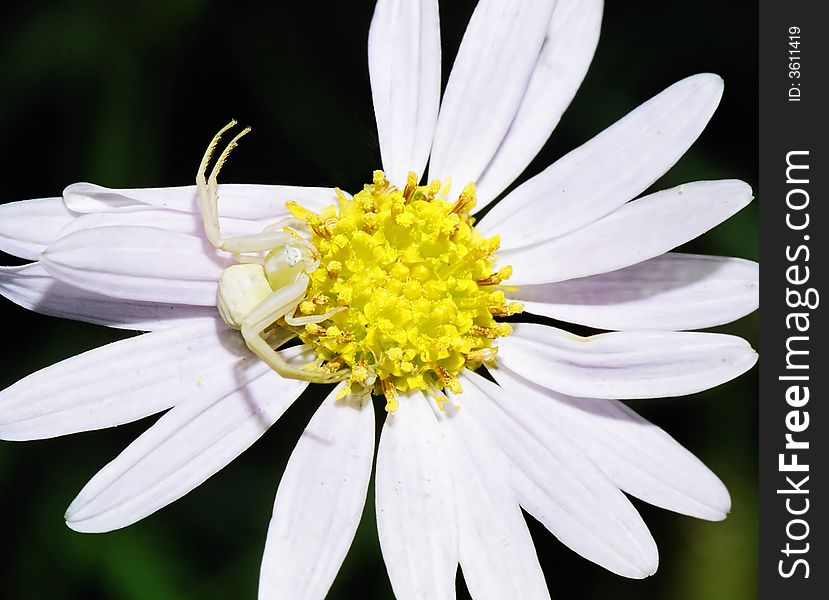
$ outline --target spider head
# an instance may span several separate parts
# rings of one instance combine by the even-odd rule
[[[313,257],[315,252],[311,244],[301,239],[286,242],[269,251],[264,259],[263,264],[249,263],[232,265],[223,271],[218,283],[217,306],[224,321],[233,328],[239,329],[247,316],[262,302],[275,291],[295,282],[298,276],[313,271],[319,262]],[[304,294],[296,297],[296,304],[302,301]]]

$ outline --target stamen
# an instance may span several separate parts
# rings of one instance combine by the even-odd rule
[[[390,183],[382,170],[375,170],[373,174],[373,184],[381,191],[385,191],[389,187]]]
[[[366,359],[362,359],[362,360],[352,368],[351,377],[352,381],[360,382],[364,382],[369,376],[369,370]]]
[[[396,412],[399,406],[399,403],[397,399],[397,392],[393,382],[389,379],[385,379],[381,381],[382,391],[386,399],[386,403],[385,410],[388,412]]]
[[[445,368],[439,365],[436,370],[443,386],[447,388],[452,392],[457,394],[462,392],[462,388],[459,381]]]
[[[464,189],[453,207],[452,207],[451,212],[458,214],[466,214],[473,208],[476,203],[476,191],[474,183],[469,183]]]
[[[326,272],[330,278],[335,279],[338,277],[342,270],[343,266],[341,262],[335,260],[331,260],[326,267]]]
[[[482,363],[488,365],[494,365],[498,351],[498,346],[494,347],[488,347],[475,350],[467,354],[467,361],[474,363]]]
[[[441,190],[441,182],[438,180],[433,180],[428,186],[425,193],[431,201],[432,200],[437,197]],[[448,194],[448,188],[446,193]]]
[[[330,230],[329,230],[326,222],[321,216],[293,201],[288,201],[286,204],[287,209],[296,217],[301,220],[307,222],[311,229],[317,236],[329,240],[333,238]]]
[[[305,325],[305,333],[311,336],[318,337],[324,335],[325,329],[319,325],[315,323],[309,323]]]
[[[326,363],[323,367],[326,370],[333,373],[344,367],[344,363],[341,357],[336,357]]]
[[[407,182],[402,194],[406,204],[410,203],[417,187],[417,178],[414,172],[410,171],[408,174]]]
[[[487,277],[476,280],[477,285],[482,286],[490,286],[499,285],[503,281],[511,277],[513,270],[511,266],[506,266],[498,271],[498,272]]]
[[[493,316],[502,317],[511,316],[523,312],[524,306],[518,302],[512,302],[508,305],[496,306],[489,307],[489,311]]]
[[[472,326],[471,332],[476,335],[490,339],[496,339],[500,336],[495,328],[488,328],[477,326]]]

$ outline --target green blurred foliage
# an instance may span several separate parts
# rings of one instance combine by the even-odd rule
[[[373,3],[369,0],[334,3],[166,0],[132,2],[46,0],[4,9],[0,17],[0,154],[4,183],[1,202],[58,194],[65,185],[81,179],[115,187],[180,185],[191,181],[206,143],[218,127],[234,116],[255,129],[224,173],[225,180],[357,188],[380,163],[367,74],[365,45]],[[254,597],[261,554],[275,490],[291,450],[324,390],[298,402],[272,431],[234,463],[180,501],[126,530],[102,535],[80,535],[65,528],[61,514],[84,482],[154,420],[48,441],[0,444],[0,510],[4,513],[0,597],[18,599],[126,598],[137,599]],[[654,188],[700,179],[742,178],[757,188],[756,3],[679,0],[670,3],[608,2],[600,45],[591,72],[560,126],[521,180],[535,173],[671,83],[694,72],[715,71],[724,77],[727,89],[719,111],[696,145]],[[670,432],[720,475],[732,492],[733,510],[726,522],[710,523],[675,515],[637,502],[660,547],[661,569],[645,582],[621,579],[574,555],[535,522],[530,525],[551,590],[557,598],[753,599],[757,597],[757,371],[714,390],[688,398],[635,402],[635,408]],[[5,353],[0,385],[6,386],[41,367],[129,334],[31,314],[4,301]],[[371,491],[360,530],[329,597],[392,598],[377,542]],[[758,258],[756,204],[685,248],[695,252]],[[446,76],[474,1],[443,0],[441,11]],[[718,329],[741,335],[757,347],[757,315]]]

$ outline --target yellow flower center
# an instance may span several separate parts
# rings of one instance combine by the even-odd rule
[[[345,396],[355,385],[386,396],[388,412],[396,410],[398,391],[423,390],[444,401],[442,389],[461,392],[457,376],[464,367],[475,368],[495,357],[494,339],[511,334],[511,326],[494,318],[522,311],[519,303],[507,303],[499,284],[511,275],[511,267],[493,271],[499,237],[484,238],[475,228],[469,212],[475,203],[474,184],[469,184],[455,203],[448,202],[439,181],[419,187],[412,172],[404,189],[392,186],[381,171],[375,171],[373,181],[351,198],[338,191],[338,206],[328,207],[318,215],[291,201],[287,206],[294,216],[307,223],[320,256],[320,266],[310,274],[310,284],[296,316],[322,315],[337,307],[346,307],[320,323],[307,324],[298,331],[302,342],[315,347],[319,359],[330,369],[350,368],[350,377],[341,393]]]

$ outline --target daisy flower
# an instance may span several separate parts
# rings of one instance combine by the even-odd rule
[[[621,576],[643,579],[658,568],[657,546],[626,494],[682,514],[718,521],[730,511],[730,495],[717,477],[662,430],[641,418],[620,400],[692,394],[730,381],[754,365],[757,354],[738,336],[686,331],[728,323],[757,309],[757,264],[745,260],[670,252],[736,213],[753,199],[749,185],[735,180],[694,182],[642,196],[685,152],[702,131],[719,103],[724,85],[716,75],[699,74],[677,82],[504,196],[546,141],[585,75],[598,40],[603,3],[598,0],[481,0],[473,12],[441,100],[438,0],[378,0],[370,30],[367,54],[383,166],[353,196],[339,189],[218,184],[219,171],[245,132],[229,124],[210,142],[193,186],[150,189],[108,189],[85,183],[72,184],[58,197],[9,203],[0,208],[0,249],[33,262],[0,270],[0,294],[32,311],[147,333],[76,356],[32,374],[0,393],[0,439],[33,440],[115,426],[166,411],[159,420],[89,481],[66,511],[67,525],[79,532],[107,532],[134,523],[191,491],[257,441],[311,385],[335,383],[297,443],[279,485],[262,561],[259,593],[261,598],[323,598],[351,544],[364,507],[375,454],[375,406],[386,414],[376,454],[376,513],[380,545],[395,595],[399,598],[453,598],[458,566],[475,598],[549,598],[522,508],[573,551]],[[529,313],[606,332],[585,337],[526,318]],[[473,215],[504,195],[481,219]]]

